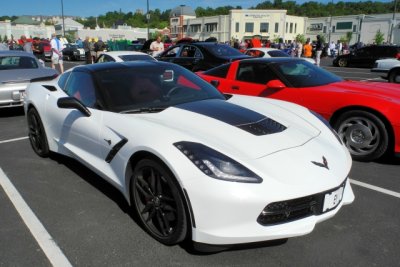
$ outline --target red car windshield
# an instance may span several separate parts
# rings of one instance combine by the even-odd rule
[[[339,77],[334,74],[329,72],[306,61],[300,60],[296,60],[292,61],[282,62],[274,64],[275,68],[282,77],[289,83],[291,87],[311,87],[320,86],[342,81],[343,79]]]

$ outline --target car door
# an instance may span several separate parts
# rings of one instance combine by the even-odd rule
[[[175,46],[173,47],[172,47],[167,50],[154,58],[158,59],[156,60],[168,62],[175,63],[177,57],[179,56],[181,46]]]
[[[47,99],[46,111],[52,123],[49,130],[52,131],[60,150],[64,149],[69,153],[92,166],[98,166],[105,160],[101,158],[99,144],[99,134],[102,122],[102,111],[95,108],[97,95],[93,80],[89,73],[77,71],[73,71],[69,76],[65,86],[62,90],[58,90],[53,92],[49,91]],[[57,102],[59,99],[67,96],[74,97],[87,107],[91,114],[89,117],[78,110],[58,107]]]
[[[359,66],[363,66],[368,65],[369,61],[370,61],[372,56],[371,53],[371,49],[368,47],[364,47],[355,51],[354,55],[352,55],[351,60],[349,63],[349,64]]]
[[[196,66],[199,64],[203,57],[202,54],[198,48],[192,45],[183,45],[181,49],[180,50],[179,55],[174,59],[174,63],[182,66],[190,70],[196,71]]]

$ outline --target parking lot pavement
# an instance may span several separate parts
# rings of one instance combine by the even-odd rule
[[[193,253],[186,245],[169,247],[161,245],[144,232],[137,223],[122,195],[113,187],[85,167],[73,160],[58,155],[46,160],[36,156],[32,150],[27,139],[0,143],[0,166],[15,187],[73,266],[113,266],[117,265],[142,266],[326,266],[397,266],[400,261],[397,244],[400,237],[400,215],[398,211],[400,199],[371,189],[353,185],[356,200],[352,205],[346,206],[333,218],[319,224],[311,234],[301,237],[293,238],[281,243],[272,242],[249,246],[210,255],[201,255]],[[38,245],[2,190],[0,190],[0,266],[46,266],[50,263],[43,251]],[[368,163],[354,162],[350,178],[398,192],[400,163],[394,162]],[[1,128],[0,141],[4,141],[15,131],[18,138],[25,130],[25,118],[18,113],[14,116],[0,118],[0,126],[7,125],[7,128]]]

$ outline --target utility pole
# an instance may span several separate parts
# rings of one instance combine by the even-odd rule
[[[396,14],[397,4],[397,0],[394,0],[394,7],[392,19],[391,24],[390,36],[388,41],[390,42],[388,43],[392,43],[393,41],[393,33],[395,25],[396,19]]]
[[[146,15],[147,23],[147,37],[149,41],[150,38],[150,34],[149,23],[150,19],[149,8],[149,0],[147,0],[147,11]]]
[[[65,37],[65,26],[64,15],[63,0],[61,0],[62,15],[63,29],[63,37]]]

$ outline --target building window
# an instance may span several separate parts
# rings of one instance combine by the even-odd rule
[[[254,32],[254,23],[248,23],[250,22],[246,23],[245,24],[245,32]]]
[[[275,23],[275,33],[278,33],[279,29],[279,23]]]
[[[336,25],[336,29],[339,30],[348,30],[352,29],[353,23],[351,22],[337,22]]]
[[[357,32],[357,28],[356,25],[353,25],[353,32]]]
[[[236,22],[235,26],[235,30],[237,34],[239,31],[239,22]]]
[[[295,23],[294,26],[294,33],[297,33],[297,23]]]
[[[200,32],[201,30],[201,24],[192,24],[194,25],[190,25],[190,32],[197,33],[195,32]]]
[[[269,31],[269,23],[260,23],[260,32],[263,33],[268,33]]]
[[[334,26],[332,26],[332,33],[335,33],[336,27]]]
[[[288,27],[289,29],[288,25],[288,22],[286,22],[285,32],[288,33]]]
[[[327,27],[325,26],[323,26],[323,33],[326,33]]]
[[[205,25],[205,31],[208,32],[212,32],[217,31],[217,23],[208,23],[206,24]]]
[[[290,33],[293,33],[293,23],[290,23]]]

